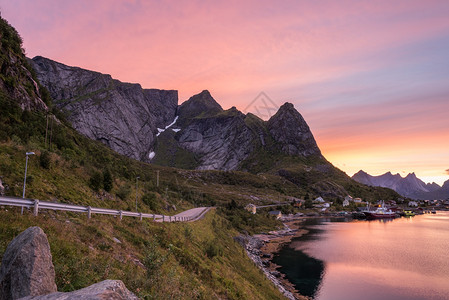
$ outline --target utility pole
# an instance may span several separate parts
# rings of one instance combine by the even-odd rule
[[[36,153],[32,152],[26,152],[26,160],[25,173],[24,177],[23,192],[22,198],[25,198],[26,179],[27,175],[27,166],[29,155],[33,155]],[[23,214],[23,207],[22,205],[21,214]]]
[[[136,204],[135,202],[136,206],[136,212],[138,212],[137,200],[138,186],[138,179],[141,177],[136,177]]]
[[[52,131],[53,127],[53,118],[51,118],[50,134],[49,143],[49,148],[51,152],[52,144],[52,133],[53,129]]]
[[[46,126],[45,141],[45,148],[47,148],[47,144],[48,128],[48,112],[46,115]]]

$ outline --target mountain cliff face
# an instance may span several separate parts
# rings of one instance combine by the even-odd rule
[[[0,90],[3,101],[12,101],[19,104],[22,110],[33,111],[48,111],[47,105],[44,101],[41,92],[40,87],[32,73],[32,69],[27,60],[23,52],[22,45],[22,39],[14,28],[5,20],[0,17],[0,68],[1,72],[0,77]]]
[[[206,90],[193,96],[178,107],[177,91],[147,90],[136,84],[122,83],[108,75],[69,66],[38,56],[31,61],[39,80],[49,91],[57,107],[67,112],[69,120],[75,129],[90,138],[101,141],[117,152],[132,158],[147,161],[155,154],[154,162],[164,165],[209,170],[236,170],[256,149],[265,148],[268,140],[276,145],[271,145],[269,151],[289,156],[307,157],[312,156],[323,157],[306,122],[292,104],[286,102],[269,121],[265,122],[250,114],[246,115],[234,108],[225,111]]]
[[[178,99],[177,91],[170,90],[144,89],[138,84],[122,83],[108,75],[69,66],[38,56],[31,60],[39,80],[49,91],[57,107],[68,113],[68,119],[77,131],[92,139],[101,141],[117,152],[132,158],[144,161],[149,161],[149,154],[152,152],[157,128],[163,128],[175,119]]]
[[[180,147],[192,152],[198,157],[199,161],[198,169],[213,170],[233,170],[237,169],[240,163],[249,155],[253,148],[252,144],[255,137],[249,128],[245,125],[245,115],[234,108],[224,111],[221,107],[212,97],[208,91],[204,91],[199,94],[192,97],[181,105],[179,109],[179,123],[182,127],[176,139]]]
[[[321,156],[321,153],[311,132],[309,127],[302,116],[294,107],[292,103],[286,103],[280,107],[280,108],[276,114],[270,118],[267,124],[267,127],[272,137],[280,146],[283,152],[289,155],[296,155],[306,157],[313,155]]]
[[[415,173],[410,173],[404,178],[399,174],[394,175],[390,172],[377,176],[372,176],[361,170],[351,177],[358,182],[371,186],[385,187],[393,189],[403,196],[418,199],[444,199],[449,197],[449,181],[445,183],[442,187],[435,183],[424,183],[423,181],[416,177]],[[447,193],[445,193],[444,187],[447,183]]]

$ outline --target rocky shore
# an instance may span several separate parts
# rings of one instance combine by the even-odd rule
[[[293,220],[287,220],[283,221],[284,229],[251,236],[249,235],[241,235],[235,238],[245,249],[248,255],[253,261],[263,272],[270,281],[272,281],[282,294],[288,299],[294,300],[296,299],[305,300],[310,298],[300,295],[294,287],[285,277],[286,276],[277,270],[279,266],[273,263],[272,260],[274,253],[278,252],[283,244],[290,242],[292,238],[300,236],[307,232],[306,230],[300,229],[299,223],[303,220],[300,219]]]

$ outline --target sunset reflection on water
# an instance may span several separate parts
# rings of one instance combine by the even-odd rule
[[[311,236],[295,240],[281,251],[276,259],[291,280],[295,283],[295,270],[301,269],[303,264],[311,264],[304,259],[296,261],[295,256],[299,253],[303,253],[317,261],[323,262],[324,268],[311,296],[315,299],[438,299],[449,299],[449,261],[446,256],[449,248],[449,212],[439,212],[435,215],[428,214],[416,216],[412,218],[400,218],[389,222],[371,221],[337,222],[328,222],[331,220],[315,220],[316,224],[305,225],[311,230]],[[288,266],[284,263],[288,258],[291,269],[287,272]],[[288,256],[281,258],[284,254]]]

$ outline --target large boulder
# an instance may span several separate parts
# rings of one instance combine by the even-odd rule
[[[18,299],[27,296],[35,296],[49,294],[57,291],[55,280],[55,273],[49,244],[46,235],[40,227],[30,227],[13,239],[8,246],[3,256],[0,272],[0,300]]]
[[[119,300],[131,300],[138,299],[135,295],[128,290],[121,280],[106,280],[80,290],[68,293],[63,293],[59,292],[46,295],[42,296],[28,297],[22,298],[21,300],[65,300],[76,300],[80,299],[89,300],[102,300],[106,299]]]

